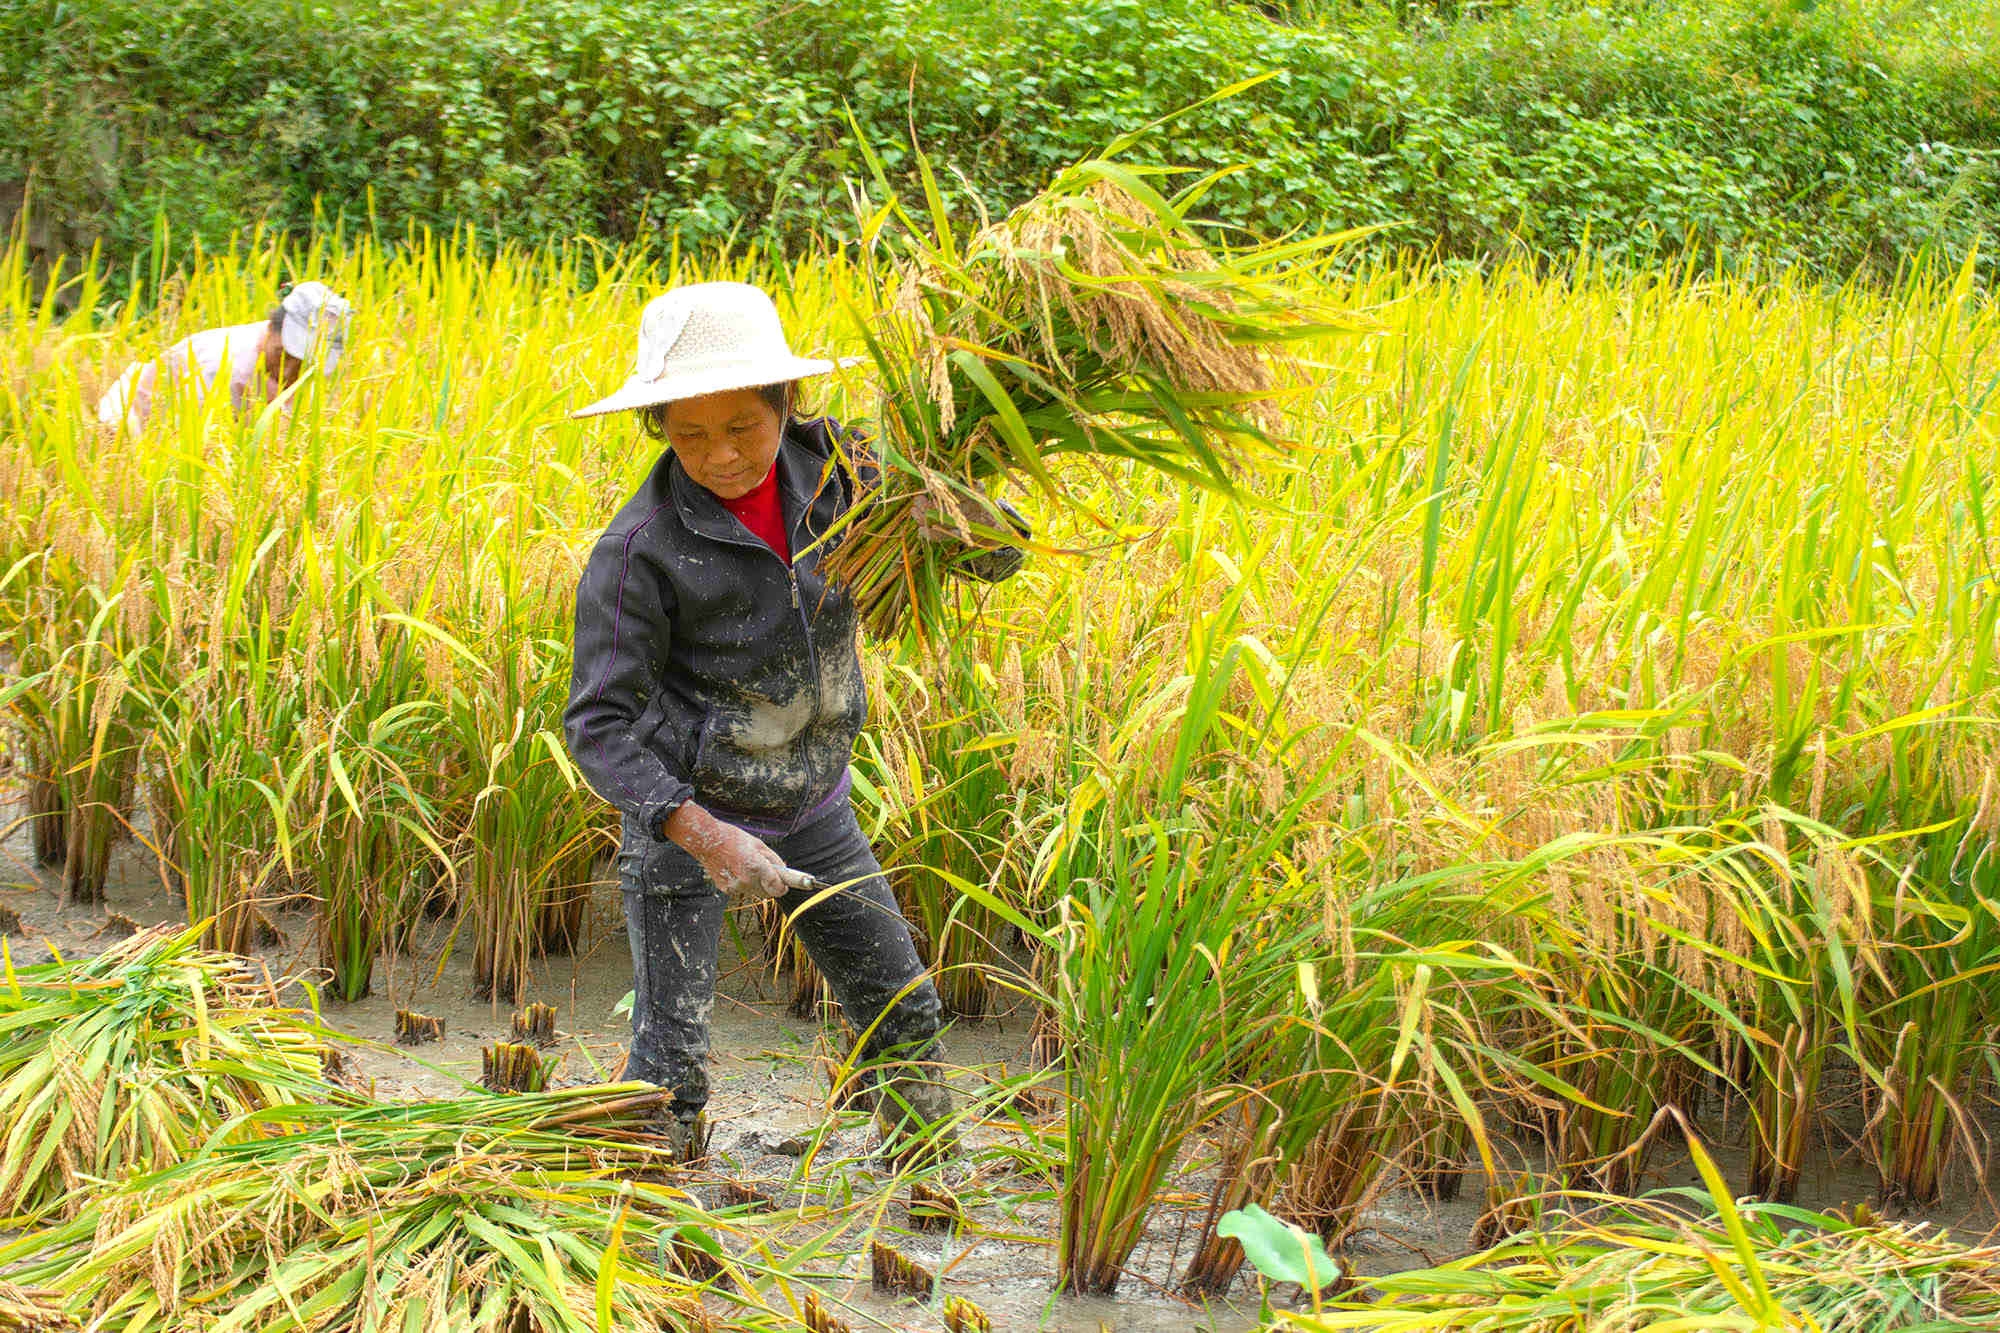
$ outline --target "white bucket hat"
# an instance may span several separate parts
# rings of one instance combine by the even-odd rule
[[[304,361],[317,349],[321,355],[324,372],[331,375],[344,352],[346,326],[350,313],[349,303],[322,282],[314,280],[300,283],[292,287],[282,299],[281,341],[285,352]]]
[[[649,302],[641,316],[634,371],[618,391],[570,414],[574,419],[595,416],[737,389],[747,389],[824,374],[863,359],[856,357],[834,360],[796,357],[789,348],[775,304],[765,292],[749,283],[711,282],[676,287]]]

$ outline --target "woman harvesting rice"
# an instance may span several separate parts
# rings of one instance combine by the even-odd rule
[[[891,1150],[949,1143],[950,1096],[934,1065],[941,1004],[849,802],[849,759],[866,711],[852,597],[820,572],[832,529],[856,499],[855,439],[830,420],[793,417],[795,381],[834,370],[834,362],[794,357],[768,295],[743,283],[705,283],[675,289],[649,303],[641,319],[636,369],[623,387],[576,416],[636,410],[646,432],[669,446],[595,546],[578,589],[572,690],[564,721],[570,752],[592,787],[623,812],[620,872],[634,964],[633,1036],[626,1074],[672,1090],[675,1147],[685,1149],[709,1094],[705,1069],[723,916],[729,901],[777,900],[833,989],[875,1069],[878,1123]],[[1011,549],[964,562],[975,578],[1005,577],[1020,561]]]
[[[202,330],[168,347],[157,359],[131,364],[97,403],[100,423],[115,428],[122,424],[138,431],[153,414],[157,395],[163,386],[184,384],[203,394],[218,386],[227,386],[233,410],[242,412],[264,404],[298,381],[308,361],[317,355],[323,374],[332,374],[343,352],[349,304],[320,281],[309,281],[285,288],[266,319],[240,325]]]

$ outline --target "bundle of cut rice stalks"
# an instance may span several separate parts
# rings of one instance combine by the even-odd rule
[[[79,1191],[172,1161],[201,1144],[232,1118],[277,1105],[335,1095],[326,1081],[324,1034],[311,1015],[282,1005],[277,988],[262,968],[240,957],[203,951],[198,929],[144,931],[87,960],[14,968],[9,957],[0,991],[0,1217],[18,1223],[79,1206]]]
[[[864,273],[850,293],[880,396],[869,461],[859,467],[868,488],[827,568],[851,588],[872,631],[893,637],[915,612],[920,629],[942,607],[943,577],[975,551],[1021,540],[990,495],[1002,476],[1033,486],[1047,501],[1085,510],[1076,475],[1050,464],[1059,455],[1131,460],[1196,485],[1230,490],[1243,464],[1272,444],[1282,423],[1278,400],[1306,382],[1288,347],[1357,324],[1315,305],[1316,274],[1333,251],[1364,231],[1227,250],[1204,237],[1192,214],[1215,178],[1207,176],[1168,198],[1158,187],[1174,173],[1094,159],[1064,172],[1041,195],[960,243],[925,165],[929,220],[907,212],[878,170],[877,186],[891,201],[865,222]]]
[[[708,1250],[746,1308],[730,1327],[761,1325],[753,1284],[715,1240],[715,1224],[685,1192],[659,1180],[670,1161],[646,1129],[665,1101],[660,1090],[635,1083],[520,1095],[475,1094],[434,1103],[284,1108],[268,1116],[290,1131],[278,1138],[244,1138],[98,1196],[77,1218],[0,1248],[0,1266],[62,1292],[70,1313],[95,1327],[149,1333],[198,1327],[210,1333],[359,1333],[363,1330],[418,1329],[436,1333],[585,1333],[600,1329],[708,1330],[699,1286],[668,1271],[663,1257],[690,1240]]]

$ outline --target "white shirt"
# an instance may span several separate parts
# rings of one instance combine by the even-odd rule
[[[97,410],[100,422],[114,427],[124,420],[136,431],[151,417],[161,374],[165,375],[170,386],[180,382],[193,383],[203,394],[220,382],[226,382],[234,410],[243,411],[257,389],[258,402],[269,397],[270,378],[264,373],[259,352],[269,324],[263,321],[200,331],[169,347],[157,360],[132,364],[100,399]]]

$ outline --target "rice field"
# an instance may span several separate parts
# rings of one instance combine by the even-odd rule
[[[1174,1285],[1193,1296],[1268,1287],[1267,1324],[1292,1328],[1806,1328],[1989,1327],[2000,1311],[2000,1255],[1917,1220],[1986,1180],[2000,1060],[2000,690],[1996,690],[2000,311],[1963,268],[1837,287],[1789,274],[1472,273],[1413,264],[1298,278],[1325,319],[1280,376],[1273,441],[1244,451],[1230,490],[1125,460],[1073,457],[991,479],[1037,523],[1029,567],[1008,584],[955,590],[930,625],[883,615],[864,646],[873,710],[856,759],[856,800],[960,1026],[1032,1023],[1034,1060],[967,1100],[990,1160],[1042,1183],[1057,1208],[1049,1281],[1077,1295],[1117,1291],[1141,1234],[1203,1163]],[[357,1307],[426,1328],[834,1327],[799,1274],[866,1231],[799,1203],[787,1229],[697,1200],[621,1128],[643,1089],[576,1089],[403,1106],[344,1090],[305,1056],[337,1041],[234,973],[268,913],[310,900],[328,1024],[443,920],[494,1005],[533,1000],[567,968],[618,820],[583,787],[560,742],[575,584],[590,544],[655,456],[632,423],[564,417],[626,368],[639,305],[668,284],[727,276],[770,286],[803,355],[859,352],[883,303],[879,273],[839,254],[793,262],[569,247],[527,254],[426,235],[394,249],[328,235],[303,247],[267,237],[135,277],[139,300],[107,301],[102,270],[38,293],[18,248],[0,258],[0,678],[19,858],[38,858],[73,904],[101,898],[109,844],[129,827],[185,906],[190,931],[137,971],[84,962],[0,988],[0,1199],[21,1235],[2,1253],[46,1316],[161,1329],[212,1298],[223,1327],[360,1328]],[[281,279],[317,275],[355,302],[342,376],[246,421],[184,400],[139,438],[100,432],[92,404],[125,364],[195,329],[257,317]],[[1331,1279],[1376,1199],[1405,1188],[1487,1200],[1465,1259],[1378,1280]],[[54,1125],[44,1083],[102,1020],[87,998],[138,979],[175,999],[148,1044],[85,1061],[98,1123]],[[1831,1156],[1865,1171],[1873,1188],[1835,1213],[1796,1206],[1802,1174]],[[829,381],[811,406],[853,420],[897,410],[861,371]],[[370,1227],[405,1294],[367,1294],[348,1278]],[[820,985],[795,949],[764,958],[811,1009]],[[1660,1195],[1660,1164],[1693,1155],[1708,1188]],[[150,1092],[129,1106],[106,1076],[124,1061]],[[230,977],[216,1001],[188,968]],[[1733,1175],[1709,1151],[1741,1144]]]

